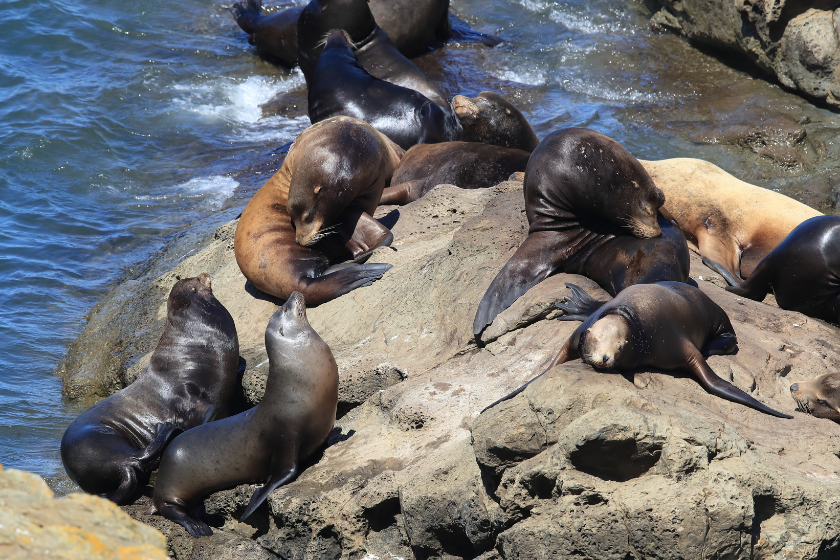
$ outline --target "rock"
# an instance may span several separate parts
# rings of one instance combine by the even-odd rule
[[[37,475],[13,469],[5,470],[0,465],[0,557],[7,559],[53,558],[86,560],[92,558],[106,558],[163,560],[167,559],[165,538],[158,531],[132,519],[111,502],[105,499],[85,494],[75,493],[56,499],[46,483]]]
[[[133,516],[153,524],[169,537],[170,553],[177,558],[244,553],[293,559],[432,558],[700,558],[750,558],[824,558],[836,553],[840,537],[840,425],[796,413],[794,420],[781,420],[707,394],[687,373],[643,370],[622,374],[602,374],[577,361],[557,367],[514,398],[481,413],[484,408],[539,374],[579,323],[552,320],[552,304],[566,294],[565,282],[577,283],[595,297],[607,299],[600,289],[582,276],[558,275],[536,286],[496,319],[481,346],[473,338],[472,323],[477,305],[496,273],[522,242],[527,230],[520,182],[506,182],[492,189],[469,191],[441,185],[420,200],[399,208],[381,207],[376,215],[393,227],[394,245],[375,251],[370,262],[390,262],[395,266],[376,283],[309,310],[309,321],[331,347],[341,371],[343,414],[321,455],[312,458],[295,481],[272,492],[247,525],[236,521],[257,486],[244,485],[212,495],[205,501],[206,521],[217,528],[212,540],[188,540],[182,528],[158,516],[145,516],[146,501],[126,508]],[[793,413],[790,384],[840,367],[839,328],[772,305],[737,298],[722,289],[723,281],[691,254],[691,280],[728,312],[738,335],[739,353],[709,359],[714,370],[775,409]],[[216,295],[234,315],[248,368],[242,383],[252,403],[261,399],[266,361],[262,333],[278,302],[248,288],[227,246],[215,240],[155,282],[171,283],[175,276],[211,272]],[[163,305],[165,294],[160,294],[153,307]]]
[[[773,75],[785,86],[806,96],[840,108],[840,6],[834,1],[812,3],[792,0],[658,0],[652,3],[660,8],[651,19],[652,27],[677,32],[696,42],[710,46],[729,54],[735,54],[750,61],[760,69]]]

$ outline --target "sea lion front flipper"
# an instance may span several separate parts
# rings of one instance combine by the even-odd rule
[[[262,487],[254,492],[244,513],[240,518],[240,521],[243,521],[253,513],[257,508],[267,497],[273,490],[291,481],[297,475],[297,465],[293,464],[283,469],[276,473],[272,473],[270,477]]]
[[[730,292],[741,297],[757,301],[762,301],[771,290],[772,266],[769,264],[771,255],[768,255],[758,264],[749,277],[738,285],[726,287],[726,291]]]
[[[449,36],[450,41],[459,42],[461,43],[466,42],[480,43],[492,48],[504,42],[504,39],[495,35],[474,31],[466,25],[456,20],[455,24],[451,26]]]
[[[393,235],[390,230],[361,209],[357,208],[349,208],[339,215],[334,225],[323,229],[319,234],[320,238],[316,246],[326,254],[331,262],[338,262],[350,259],[356,263],[362,263],[366,261],[375,249],[381,246],[389,246],[393,241]]]
[[[566,298],[564,302],[556,302],[554,306],[563,311],[565,313],[556,320],[566,321],[575,320],[580,321],[584,321],[591,315],[607,302],[594,299],[580,287],[574,284],[566,283],[566,287],[572,291],[572,296]]]
[[[161,422],[156,425],[156,432],[155,437],[149,445],[142,449],[142,453],[136,458],[142,467],[149,472],[157,468],[162,455],[169,443],[178,435],[185,430],[169,422]]]
[[[744,405],[777,417],[790,419],[794,417],[782,413],[770,408],[743,391],[716,375],[696,347],[688,341],[684,341],[683,347],[687,359],[686,367],[696,376],[698,380],[708,392],[721,398]]]
[[[714,355],[725,355],[733,353],[737,347],[737,336],[733,333],[722,333],[708,342],[702,349],[702,354],[709,356]]]
[[[720,275],[726,281],[729,286],[737,286],[744,280],[735,275],[725,267],[719,263],[707,257],[702,257],[702,263],[713,271]]]
[[[204,522],[191,516],[178,504],[167,503],[159,509],[158,513],[185,528],[189,534],[195,538],[199,538],[203,536],[211,536],[213,533],[212,529]]]
[[[542,231],[530,234],[516,252],[507,262],[491,283],[478,306],[473,326],[474,336],[478,339],[486,327],[490,325],[499,313],[506,309],[529,289],[557,271],[565,259],[564,244],[556,232]]]
[[[414,184],[418,184],[424,182],[421,180],[413,180],[390,186],[385,188],[379,201],[379,205],[404,205],[412,202],[411,193],[411,188]]]
[[[367,286],[382,277],[394,265],[383,263],[352,265],[337,271],[321,276],[313,278],[306,277],[299,280],[296,290],[303,294],[308,305],[314,306],[332,300],[357,288]]]

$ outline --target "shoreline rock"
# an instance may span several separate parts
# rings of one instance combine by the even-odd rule
[[[780,420],[707,394],[695,380],[680,372],[638,371],[621,375],[600,373],[578,362],[562,365],[513,399],[480,414],[482,409],[536,375],[579,323],[552,321],[552,304],[569,293],[564,282],[575,282],[596,298],[608,298],[591,280],[576,275],[556,274],[529,291],[488,327],[480,348],[472,338],[472,318],[485,288],[523,239],[527,228],[520,182],[505,182],[491,189],[468,191],[444,184],[407,207],[382,207],[376,215],[393,225],[394,247],[378,249],[370,261],[395,264],[381,280],[309,311],[310,323],[330,345],[338,363],[344,409],[325,450],[293,482],[273,492],[246,525],[237,521],[256,486],[244,485],[209,496],[204,507],[216,535],[196,541],[168,519],[146,515],[149,494],[124,510],[165,533],[172,558],[221,558],[360,559],[366,556],[412,558],[499,558],[564,557],[578,550],[581,558],[699,558],[701,549],[707,556],[817,558],[840,548],[840,425],[796,412],[794,420]],[[840,362],[839,328],[776,307],[770,297],[764,304],[741,299],[723,290],[724,282],[692,253],[690,278],[729,313],[739,338],[738,354],[709,358],[713,370],[777,410],[794,411],[789,385],[838,368]],[[279,303],[248,288],[234,261],[232,247],[233,221],[221,227],[205,247],[139,289],[160,329],[165,295],[156,288],[207,270],[213,277],[215,296],[228,307],[238,326],[241,351],[248,364],[243,383],[250,404],[261,399],[267,365],[262,339],[266,322]],[[124,371],[127,380],[143,366],[140,360]]]
[[[651,19],[653,28],[674,31],[693,41],[749,61],[760,70],[776,77],[782,85],[807,97],[824,103],[836,109],[840,109],[840,3],[831,0],[819,2],[804,2],[797,0],[718,0],[711,2],[704,0],[649,0],[648,4],[655,12]],[[775,159],[785,159],[783,154],[769,154]]]

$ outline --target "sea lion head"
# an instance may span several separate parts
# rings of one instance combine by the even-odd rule
[[[381,147],[377,138],[365,127],[349,121],[336,120],[320,128],[317,134],[308,135],[295,149],[308,151],[309,161],[318,163],[304,166],[295,170],[290,183],[287,208],[296,232],[296,243],[309,247],[331,233],[339,217],[350,204],[376,182],[381,170],[380,161]]]
[[[790,388],[792,398],[797,402],[798,410],[819,418],[826,418],[840,423],[840,373],[830,373],[815,378],[811,380],[792,384]]]
[[[607,315],[596,321],[584,332],[580,345],[580,354],[583,360],[594,367],[606,369],[615,367],[629,348],[630,331],[630,325],[623,316]]]
[[[308,321],[304,296],[299,292],[293,292],[286,302],[270,318],[265,335],[267,348],[282,343],[294,345],[304,341],[314,332]]]
[[[202,273],[195,277],[187,278],[179,280],[171,289],[167,304],[167,311],[170,318],[181,315],[188,309],[196,303],[209,303],[215,300],[211,286],[211,276],[207,273]]]
[[[455,96],[452,101],[452,106],[463,128],[463,141],[480,142],[532,152],[539,142],[532,128],[520,111],[512,104],[496,93],[486,91],[471,99],[461,95]]]

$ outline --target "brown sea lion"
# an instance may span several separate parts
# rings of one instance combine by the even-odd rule
[[[313,77],[329,32],[333,30],[343,30],[347,35],[354,56],[365,72],[380,80],[418,92],[446,111],[452,111],[444,95],[414,64],[401,54],[389,37],[377,24],[366,0],[312,0],[302,12],[298,22],[299,65],[311,90]],[[336,76],[331,84],[339,88],[344,87],[343,78]]]
[[[726,287],[728,291],[745,298],[762,301],[772,290],[779,308],[795,311],[836,324],[840,324],[840,216],[818,216],[807,220],[798,226],[756,266],[749,278],[738,285]]]
[[[527,120],[513,104],[494,92],[484,91],[474,98],[470,98],[460,95],[455,96],[452,101],[453,108],[464,130],[460,140],[471,142],[481,142],[509,148],[514,148],[532,152],[538,144],[539,140]]]
[[[379,204],[406,204],[420,198],[437,185],[442,184],[452,184],[460,188],[471,189],[491,187],[509,178],[512,173],[524,171],[530,156],[530,152],[522,150],[491,145],[478,142],[446,142],[435,144],[421,144],[411,147],[403,157],[391,180],[391,185],[384,190]]]
[[[153,510],[183,526],[195,538],[213,533],[204,522],[188,514],[213,492],[245,483],[264,483],[254,493],[241,519],[247,518],[274,489],[289,482],[298,475],[301,462],[323,446],[334,425],[338,395],[338,369],[329,347],[308,323],[304,298],[300,293],[293,293],[282,307],[272,315],[265,332],[265,345],[269,360],[269,371],[263,398],[259,405],[238,415],[191,430],[175,438],[163,457],[155,484],[153,499]]]
[[[403,153],[402,149],[364,122],[348,117],[336,117],[311,126],[301,133],[292,145],[281,169],[256,193],[243,212],[237,227],[234,243],[236,260],[245,277],[263,292],[285,299],[295,291],[302,292],[311,306],[324,303],[356,288],[370,284],[392,267],[387,264],[366,264],[349,266],[336,271],[329,270],[331,265],[351,258],[360,263],[378,246],[390,244],[393,237],[389,230],[371,217],[387,184]]]
[[[826,418],[840,423],[840,373],[828,373],[805,382],[793,383],[790,387],[791,396],[798,405],[798,410],[819,418]]]
[[[311,79],[308,95],[308,108],[310,120],[314,123],[338,115],[344,115],[363,120],[405,149],[420,143],[435,143],[457,139],[461,132],[460,123],[451,110],[442,108],[417,91],[396,85],[373,77],[364,70],[356,59],[348,42],[346,32],[342,30],[334,30],[329,33],[327,41]]]
[[[730,285],[737,285],[741,279],[750,276],[758,263],[797,226],[804,221],[821,214],[808,206],[781,194],[740,181],[713,164],[702,160],[686,158],[677,158],[659,161],[641,161],[643,165],[659,188],[664,192],[666,199],[661,211],[666,218],[673,221],[685,235],[691,249],[700,254],[706,264],[722,275]]]
[[[682,233],[659,215],[658,210],[664,202],[664,196],[638,161],[617,142],[592,130],[572,128],[555,132],[547,136],[534,151],[526,168],[524,185],[525,207],[530,229],[527,238],[494,279],[480,302],[473,325],[476,339],[500,312],[508,307],[531,287],[558,271],[588,276],[613,296],[630,285],[668,280],[686,281],[689,270],[689,253]]]
[[[239,358],[238,340],[234,320],[222,304],[213,296],[210,276],[206,273],[194,278],[181,279],[171,290],[167,304],[167,322],[159,342],[151,356],[149,363],[134,383],[98,403],[75,419],[66,430],[61,442],[61,456],[68,476],[87,492],[105,497],[117,503],[125,503],[141,484],[145,484],[169,442],[181,431],[188,430],[213,419],[227,416],[238,378]]]
[[[432,41],[445,41],[450,35],[450,23],[448,17],[449,0],[370,0],[369,7],[375,20],[403,56],[412,57],[424,53]],[[261,0],[242,0],[232,6],[231,10],[238,24],[249,36],[249,43],[256,46],[260,54],[291,68],[298,62],[297,21],[306,5],[297,6],[269,15],[262,15]],[[331,28],[344,28],[339,25],[324,30],[324,36]]]
[[[565,303],[554,304],[566,313],[559,319],[583,321],[566,342],[546,371],[556,366],[577,358],[598,369],[630,370],[640,367],[650,367],[667,370],[689,370],[709,393],[781,418],[793,418],[770,408],[715,374],[703,356],[732,354],[737,348],[737,338],[727,314],[698,288],[679,282],[658,282],[660,283],[629,286],[608,303],[595,300],[578,287],[568,284],[574,295]],[[532,381],[489,407],[508,399],[522,391]]]

